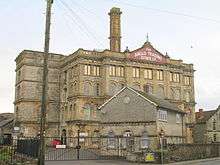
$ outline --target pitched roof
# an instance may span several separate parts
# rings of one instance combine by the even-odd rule
[[[128,89],[134,92],[138,95],[142,97],[146,100],[150,102],[156,106],[161,107],[159,108],[164,108],[168,110],[175,111],[181,113],[185,113],[174,104],[171,103],[167,100],[161,98],[157,98],[156,96],[149,94],[146,93],[132,88],[130,87],[125,87],[122,89],[108,100],[103,104],[99,107],[99,109],[106,105],[109,102],[125,89]]]
[[[196,117],[196,123],[204,123],[210,119],[215,113],[216,112],[218,111],[216,110],[212,110],[208,111],[203,111],[202,114],[203,112],[202,117]],[[197,113],[199,113],[198,111]]]
[[[132,88],[135,91],[141,95],[145,98],[151,101],[157,105],[158,107],[168,109],[166,110],[171,110],[176,111],[181,113],[185,113],[174,104],[169,102],[170,101],[160,98],[159,98],[151,94],[146,93],[142,91],[136,90]]]

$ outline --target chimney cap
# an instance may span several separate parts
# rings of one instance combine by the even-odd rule
[[[109,15],[113,13],[119,14],[123,13],[119,10],[121,9],[117,7],[112,7],[110,10],[110,11]]]

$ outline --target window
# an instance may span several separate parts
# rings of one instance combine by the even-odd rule
[[[100,76],[100,67],[98,66],[93,66],[93,75],[96,76]]]
[[[136,90],[140,90],[140,85],[136,84],[131,87],[134,88]]]
[[[140,76],[140,68],[133,68],[133,77],[135,78],[139,78]]]
[[[190,102],[190,93],[191,92],[187,91],[185,93],[185,100],[186,102]]]
[[[217,140],[217,134],[213,134],[213,142],[216,142]]]
[[[17,80],[20,81],[21,75],[21,70],[18,70],[18,73]]]
[[[113,131],[111,131],[108,133],[107,146],[108,148],[113,149],[116,147],[116,142],[115,135]]]
[[[89,65],[84,65],[84,75],[91,75],[91,66]]]
[[[157,96],[163,98],[165,94],[164,93],[164,87],[160,85],[159,84],[157,91]]]
[[[122,142],[122,147],[124,148],[131,147],[132,146],[134,141],[133,142],[132,133],[130,130],[126,130],[123,135]]]
[[[116,72],[115,74],[116,69],[115,66],[110,66],[109,69],[109,75],[111,76],[115,76]]]
[[[84,95],[88,95],[87,96],[91,94],[90,92],[91,86],[89,82],[85,82],[84,85]]]
[[[85,120],[89,120],[91,116],[91,106],[89,104],[85,104],[83,108],[84,110],[84,118]]]
[[[184,85],[190,85],[190,77],[188,76],[184,76]]]
[[[144,86],[144,90],[146,93],[153,94],[153,86],[148,84],[147,84],[145,85]]]
[[[176,100],[180,100],[180,89],[171,88],[171,95],[172,99]]]
[[[165,110],[158,110],[158,119],[162,121],[167,121],[167,116],[168,118],[167,111]]]
[[[175,82],[179,83],[180,81],[180,74],[178,73],[174,73],[170,72],[170,80],[171,82]]]
[[[67,71],[64,71],[64,83],[68,82],[67,81]]]
[[[109,89],[109,95],[111,95],[111,96],[115,94],[117,91],[117,87],[115,83],[111,83]]]
[[[153,70],[151,69],[145,69],[144,72],[144,78],[149,79],[153,79]]]
[[[216,130],[216,121],[217,120],[213,119],[213,130]]]
[[[181,114],[178,114],[177,112],[176,117],[176,123],[181,123]]]
[[[121,77],[125,76],[124,75],[124,68],[122,67],[116,67],[116,76]]]
[[[94,87],[94,94],[95,96],[99,96],[100,94],[100,84],[98,83],[96,83]]]
[[[163,71],[161,70],[157,70],[157,80],[163,80],[164,79],[163,76]]]
[[[143,149],[149,148],[149,138],[147,132],[145,132],[147,131],[143,132],[140,140],[140,147]]]

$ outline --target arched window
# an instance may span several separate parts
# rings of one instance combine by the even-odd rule
[[[140,90],[140,88],[141,90],[140,85],[136,84],[131,87],[134,88],[136,90]]]
[[[148,84],[144,85],[143,89],[144,87],[144,92],[148,93],[149,94],[153,94],[153,86],[149,84]]]
[[[187,91],[185,93],[185,100],[186,102],[190,102],[190,93],[191,92]]]
[[[89,104],[85,104],[83,108],[84,110],[84,118],[85,120],[89,120],[91,116],[91,106]]]
[[[161,86],[158,86],[157,92],[157,96],[163,98],[164,96],[164,87],[160,85]]]
[[[116,140],[115,135],[113,131],[109,131],[108,133],[107,146],[108,148],[113,149],[116,147]]]
[[[87,96],[91,94],[90,92],[91,90],[91,86],[89,82],[85,82],[84,85],[84,95],[88,95]]]
[[[145,130],[142,134],[140,141],[140,146],[142,149],[149,148],[149,139],[148,134]]]
[[[99,130],[94,130],[92,134],[92,142],[95,143],[99,141],[99,137],[100,135]]]
[[[111,83],[109,89],[109,95],[111,95],[111,96],[115,94],[117,90],[116,91],[117,87],[115,83]]]
[[[132,146],[133,144],[134,146],[134,141],[132,133],[130,130],[126,130],[123,134],[122,141],[122,147],[125,148],[131,148]]]

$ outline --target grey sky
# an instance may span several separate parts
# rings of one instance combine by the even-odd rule
[[[195,87],[197,108],[201,107],[207,110],[216,108],[220,103],[220,71],[218,70],[220,59],[220,14],[219,10],[220,2],[219,0],[157,0],[125,0],[121,1],[115,0],[54,0],[52,20],[51,39],[51,52],[65,54],[70,54],[79,48],[90,49],[104,49],[109,48],[108,35],[109,37],[109,18],[107,14],[111,7],[116,6],[121,8],[122,12],[122,50],[128,45],[130,50],[140,47],[145,42],[147,33],[149,33],[151,43],[160,51],[165,54],[166,50],[170,56],[175,59],[182,59],[187,63],[193,63],[196,70],[195,75]],[[0,31],[0,53],[1,57],[0,64],[0,73],[1,77],[0,86],[0,112],[13,112],[14,91],[15,79],[15,64],[14,60],[19,53],[24,49],[38,50],[43,51],[44,34],[45,0],[0,0],[0,18],[1,22]],[[178,15],[169,13],[169,12],[175,12],[216,20],[214,21]],[[62,1],[67,4],[72,11],[68,10],[61,2]],[[152,10],[152,8],[168,11],[168,12],[162,12],[158,10]]]

